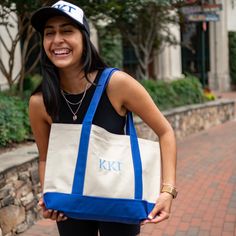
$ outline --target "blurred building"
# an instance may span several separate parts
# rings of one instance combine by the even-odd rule
[[[179,26],[170,26],[172,32],[181,43],[181,46],[165,46],[156,56],[153,63],[150,66],[150,74],[152,78],[170,80],[179,78],[188,73],[195,75],[200,79],[204,87],[208,87],[213,90],[226,91],[230,89],[229,61],[228,34],[229,31],[236,31],[236,0],[197,0],[212,7],[212,11],[207,12],[211,20],[207,19],[205,23],[196,20],[196,16],[195,16],[195,21],[185,21]],[[131,48],[127,46],[124,51],[124,60],[125,68],[129,68],[131,72],[135,72],[135,66],[137,62]],[[20,45],[17,46],[15,53],[15,61],[13,74],[17,74],[21,68]],[[4,46],[0,40],[0,56],[7,68],[9,57]],[[8,48],[11,42],[4,26],[0,25],[0,34],[4,41]],[[7,81],[3,74],[0,72],[0,89],[3,89],[7,87]],[[98,45],[97,40],[96,31],[92,26],[91,29],[92,40],[96,46]],[[15,21],[12,21],[11,34],[14,36],[17,32],[17,26]],[[192,0],[192,6],[196,6],[195,0]],[[191,15],[191,9],[189,10],[185,15]],[[221,8],[217,9],[220,4]],[[199,13],[192,13],[197,15]]]
[[[185,21],[180,27],[179,33],[182,45],[181,50],[175,47],[168,48],[158,57],[157,64],[157,77],[175,78],[179,74],[184,74],[189,73],[199,77],[204,87],[208,87],[213,90],[226,91],[230,89],[229,61],[228,34],[229,31],[236,31],[236,0],[201,0],[210,7],[206,11],[206,22],[202,22],[195,18],[196,21]],[[197,12],[192,14],[196,17],[200,17]],[[191,7],[188,12],[191,16]],[[175,28],[177,37],[178,33]]]
[[[188,73],[198,77],[201,81],[204,87],[208,87],[213,90],[226,91],[230,89],[229,61],[228,36],[228,31],[236,31],[236,0],[192,0],[188,6],[184,10],[185,19],[180,26],[170,26],[172,32],[181,43],[181,46],[167,46],[155,57],[155,61],[150,67],[150,74],[156,79],[173,80],[171,79],[179,78]],[[134,68],[135,61],[129,58],[132,69]],[[204,11],[206,12],[198,12],[198,10],[202,11],[201,4],[205,4]]]

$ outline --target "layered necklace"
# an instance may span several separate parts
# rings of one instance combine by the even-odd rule
[[[72,117],[73,121],[76,121],[78,117],[77,118],[77,114],[81,106],[85,96],[86,96],[86,92],[88,88],[89,83],[87,83],[81,99],[80,100],[76,102],[72,102],[67,99],[69,98],[66,98],[66,95],[73,95],[69,93],[64,92],[61,88],[61,93],[67,105],[73,116]],[[72,108],[72,106],[77,106],[77,109],[76,107],[75,112]]]

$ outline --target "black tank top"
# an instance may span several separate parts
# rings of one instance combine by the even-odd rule
[[[109,99],[105,90],[101,98],[99,103],[93,120],[93,124],[97,125],[103,128],[112,133],[119,134],[124,134],[125,117],[119,115],[113,107]],[[98,82],[102,71],[99,71],[95,79],[94,83],[95,85],[92,84],[88,89],[77,114],[77,120],[73,121],[73,115],[68,106],[65,100],[61,94],[61,103],[59,113],[59,118],[57,122],[58,123],[81,124],[88,108],[93,95],[95,91],[96,85]],[[74,95],[66,94],[66,98],[71,102],[75,103],[79,101],[82,97],[83,93]],[[70,105],[74,112],[77,109],[78,105]]]

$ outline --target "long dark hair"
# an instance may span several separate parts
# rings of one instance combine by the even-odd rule
[[[58,117],[60,106],[60,82],[59,77],[58,70],[54,64],[50,61],[45,52],[42,45],[41,56],[41,60],[42,78],[43,76],[42,82],[38,88],[33,94],[39,91],[42,91],[43,98],[47,113],[50,115],[53,121],[57,121],[59,117]],[[78,27],[82,34],[83,40],[83,48],[82,61],[83,65],[82,69],[85,73],[85,77],[89,82],[88,74],[96,70],[102,70],[107,66],[99,55],[96,49],[90,40],[88,33],[83,29],[78,26]]]

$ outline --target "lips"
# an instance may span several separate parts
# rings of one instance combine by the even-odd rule
[[[59,48],[61,49],[56,49],[52,50],[53,54],[57,56],[63,55],[67,55],[72,51],[70,49],[66,48]]]

